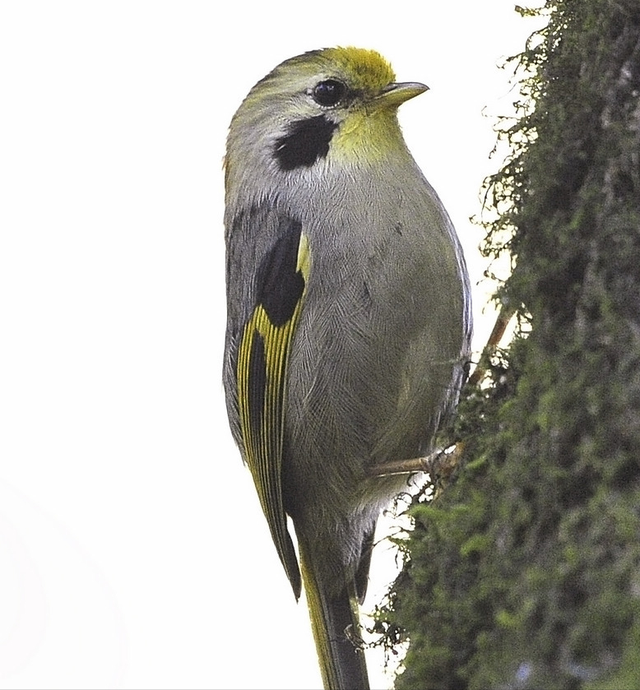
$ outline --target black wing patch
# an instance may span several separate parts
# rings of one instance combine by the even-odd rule
[[[305,280],[297,265],[302,225],[299,221],[290,221],[290,226],[286,230],[286,234],[281,235],[275,244],[272,250],[263,260],[258,272],[257,281],[257,303],[262,306],[272,323],[277,326],[282,326],[293,316],[296,306],[302,295],[305,284]]]
[[[267,519],[273,539],[296,596],[300,595],[301,583],[297,557],[287,528],[281,477],[284,435],[284,417],[288,361],[295,332],[303,304],[305,291],[310,269],[309,247],[300,222],[285,217],[279,224],[279,238],[260,264],[256,278],[256,304],[242,331],[238,352],[236,371],[238,408],[244,455],[252,473],[263,511]]]

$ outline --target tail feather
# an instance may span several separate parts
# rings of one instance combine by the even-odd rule
[[[354,582],[347,585],[336,595],[328,593],[326,588],[317,576],[317,569],[313,567],[310,553],[303,540],[299,539],[300,558],[302,574],[321,673],[325,690],[370,690],[364,652],[359,644],[359,631],[358,607]]]

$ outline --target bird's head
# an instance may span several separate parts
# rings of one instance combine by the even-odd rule
[[[360,165],[364,162],[380,160],[404,145],[397,120],[396,111],[399,105],[428,89],[421,83],[397,83],[392,68],[382,56],[374,51],[348,47],[312,51],[286,60],[253,87],[233,118],[228,138],[227,167],[252,165],[262,169],[263,173],[285,174],[331,163]]]

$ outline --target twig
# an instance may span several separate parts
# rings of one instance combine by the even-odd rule
[[[371,476],[384,476],[396,474],[405,474],[419,472],[425,472],[433,476],[437,474],[445,478],[449,476],[457,464],[462,454],[464,447],[464,442],[459,442],[446,450],[442,449],[438,450],[425,457],[420,457],[407,460],[386,463],[374,466],[370,468],[368,474]]]
[[[481,355],[477,365],[467,381],[467,386],[475,386],[482,380],[488,368],[491,356],[494,354],[500,342],[511,319],[516,312],[516,308],[512,306],[503,305],[500,311],[490,335]]]

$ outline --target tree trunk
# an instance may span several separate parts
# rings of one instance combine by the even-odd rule
[[[518,60],[534,74],[523,82],[522,118],[504,132],[512,147],[512,156],[488,185],[488,196],[501,216],[488,230],[487,253],[511,252],[516,268],[499,293],[503,303],[518,309],[519,329],[509,348],[494,357],[484,384],[466,389],[451,440],[464,440],[465,454],[455,475],[431,502],[417,501],[411,509],[416,523],[407,545],[410,559],[394,586],[380,624],[388,630],[406,629],[410,642],[404,671],[397,679],[397,689],[543,688],[550,690],[640,688],[640,3],[636,0],[560,0],[548,1],[549,27],[531,40]]]

